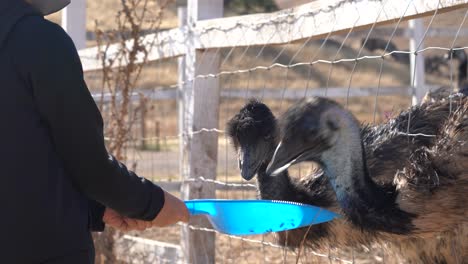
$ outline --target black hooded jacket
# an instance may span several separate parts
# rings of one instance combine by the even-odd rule
[[[0,263],[39,263],[81,250],[93,250],[90,231],[103,229],[102,217],[105,205],[127,216],[151,221],[159,212],[164,202],[164,195],[160,187],[137,176],[107,153],[104,143],[102,118],[84,82],[82,68],[77,52],[71,40],[61,27],[46,20],[22,0],[0,0],[0,210]]]

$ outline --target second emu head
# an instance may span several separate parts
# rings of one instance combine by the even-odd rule
[[[269,108],[264,104],[256,100],[252,99],[232,118],[227,122],[227,134],[232,140],[234,147],[238,154],[239,166],[242,176],[245,180],[249,180],[253,178],[260,168],[265,169],[273,154],[278,139],[278,132],[276,119]]]

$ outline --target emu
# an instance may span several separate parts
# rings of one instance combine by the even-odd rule
[[[256,100],[250,100],[239,112],[228,121],[227,126],[227,133],[238,155],[241,175],[245,180],[250,180],[257,174],[257,180],[259,195],[261,199],[291,201],[315,205],[327,208],[331,206],[335,199],[333,198],[334,194],[325,177],[320,177],[321,173],[318,171],[313,175],[300,179],[289,177],[287,170],[283,171],[276,178],[265,174],[266,168],[272,157],[278,141],[279,131],[276,118],[268,107],[264,104]],[[291,247],[298,247],[304,236],[308,228],[301,229],[278,233],[278,244],[285,245]],[[312,243],[324,233],[327,225],[314,226],[313,230],[309,232],[310,235],[307,240]]]
[[[460,95],[450,103],[445,100],[431,104],[412,107],[410,113],[424,108],[426,119],[414,119],[411,124],[400,123],[399,117],[377,127],[361,127],[354,116],[334,101],[319,97],[302,100],[294,105],[283,115],[280,125],[281,130],[280,141],[266,173],[273,176],[283,171],[293,164],[305,161],[312,161],[318,163],[332,186],[343,219],[330,222],[325,237],[329,237],[336,246],[346,246],[364,243],[391,241],[394,249],[400,248],[403,257],[410,261],[429,263],[455,263],[468,257],[468,212],[467,208],[468,198],[468,103],[467,97]],[[434,105],[445,106],[453,103],[450,113],[441,114]],[[408,126],[411,135],[402,134],[401,126]],[[418,133],[431,126],[432,133]],[[431,120],[431,116],[438,116],[438,120]]]
[[[267,175],[265,170],[272,157],[279,140],[279,130],[276,118],[265,104],[255,100],[251,100],[234,116],[227,123],[227,133],[238,154],[241,174],[244,179],[250,180],[257,174],[257,179],[259,195],[261,199],[285,200],[310,204],[336,211],[340,209],[335,197],[334,192],[326,177],[321,176],[322,171],[316,171],[313,175],[298,179],[290,177],[286,170],[274,177]],[[375,131],[369,126],[362,127],[361,132],[364,137],[378,137],[386,147],[376,151],[367,153],[372,164],[379,164],[371,167],[375,180],[381,180],[377,172],[381,172],[399,164],[410,157],[413,144],[404,150],[400,147],[407,145],[406,137],[400,134],[396,134],[392,137],[384,137],[378,136],[390,130],[397,132],[406,132],[408,127],[408,121],[411,120],[409,129],[409,133],[435,134],[439,129],[442,122],[450,115],[450,106],[446,101],[433,104],[428,104],[421,107],[415,107],[401,114],[391,121],[392,125],[380,127]],[[293,248],[298,247],[303,239],[305,245],[317,250],[326,249],[328,245],[337,246],[355,246],[361,243],[369,244],[371,240],[361,234],[360,239],[339,244],[335,240],[338,234],[343,234],[341,225],[334,222],[311,226],[309,230],[305,228],[292,230],[278,234],[278,243]],[[418,137],[414,139],[418,146],[427,146],[433,144],[433,137]],[[399,159],[387,160],[382,153],[390,149],[396,152],[401,149],[398,153]]]

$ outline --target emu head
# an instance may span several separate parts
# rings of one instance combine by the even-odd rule
[[[277,143],[278,128],[276,120],[270,109],[264,104],[256,100],[252,99],[232,118],[227,122],[227,133],[231,140],[238,154],[238,159],[242,177],[246,180],[251,180],[262,166],[266,167],[272,156]]]
[[[280,127],[281,131],[280,142],[277,147],[271,162],[267,169],[267,174],[276,175],[287,169],[292,165],[304,161],[310,161],[317,162],[323,168],[324,163],[338,163],[342,157],[352,155],[348,150],[359,149],[361,145],[359,125],[354,116],[333,101],[325,98],[317,97],[302,100],[290,107],[281,119]]]

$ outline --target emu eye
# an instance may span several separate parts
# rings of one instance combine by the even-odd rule
[[[332,131],[335,131],[339,129],[338,125],[332,121],[331,120],[327,120],[326,123],[327,127]]]

